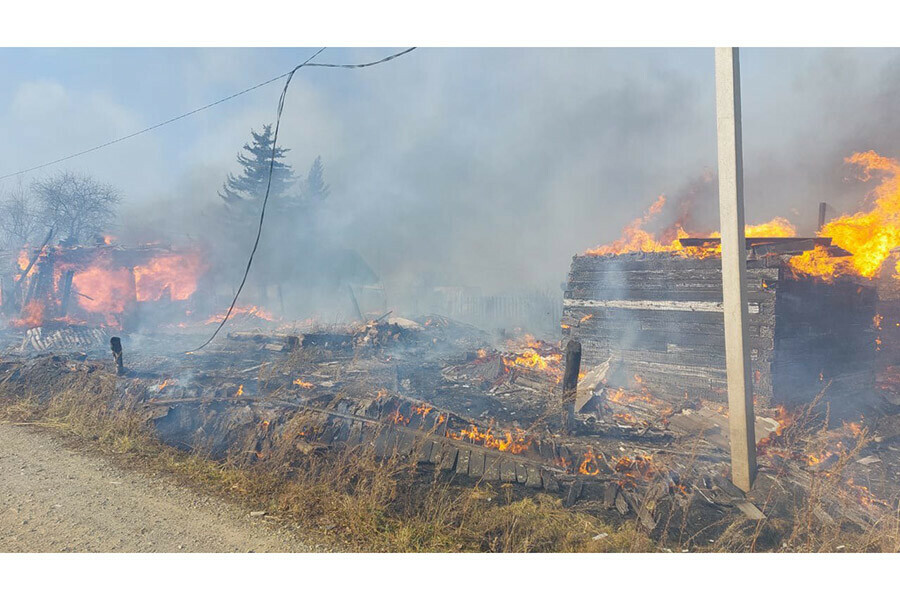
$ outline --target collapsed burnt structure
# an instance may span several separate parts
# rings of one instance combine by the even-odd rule
[[[68,246],[47,246],[21,252],[14,274],[5,275],[0,284],[3,314],[11,318],[11,326],[30,328],[81,325],[131,330],[141,322],[159,323],[174,317],[183,317],[192,311],[191,298],[204,271],[201,255],[195,251],[179,251],[167,246],[152,244],[128,248],[114,245]]]
[[[718,239],[681,239],[685,252],[578,255],[573,258],[564,299],[563,336],[582,341],[585,362],[592,366],[613,358],[615,368],[606,378],[610,386],[629,388],[637,381],[652,394],[669,400],[696,399],[724,402],[726,394],[721,262],[715,251]],[[810,402],[830,382],[829,396],[850,398],[871,389],[874,382],[876,291],[873,285],[844,276],[828,281],[796,275],[789,265],[790,258],[815,246],[828,247],[832,242],[826,238],[747,238],[747,279],[749,327],[754,393],[761,402],[794,405]],[[847,255],[841,249],[829,248],[834,256]]]

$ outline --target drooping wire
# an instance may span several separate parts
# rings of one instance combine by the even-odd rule
[[[310,63],[313,59],[326,49],[323,47],[303,63],[297,66],[287,74],[287,78],[279,99],[270,160],[266,189],[260,213],[256,237],[242,278],[227,312],[213,333],[202,345],[188,352],[196,352],[204,348],[213,341],[229,319],[236,305],[249,274],[261,237],[265,216],[266,209],[271,187],[275,161],[278,135],[286,95],[293,76],[298,70],[304,67],[315,67],[344,68],[351,69],[368,67],[384,63],[414,51],[416,47],[411,47],[402,51],[373,62],[362,64],[336,64]]]
[[[43,163],[38,165],[0,176],[0,181],[54,165],[101,149],[138,136],[180,120],[233,99],[286,77],[290,77],[300,67],[320,67],[353,69],[358,68],[364,68],[383,63],[408,53],[416,48],[412,47],[396,54],[371,63],[359,64],[340,64],[306,63],[284,73],[203,106],[147,127],[143,129],[72,154]]]

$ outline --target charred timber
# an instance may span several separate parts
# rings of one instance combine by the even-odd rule
[[[583,360],[590,368],[612,357],[618,364],[608,377],[610,385],[622,387],[637,373],[645,387],[660,398],[696,398],[724,402],[725,388],[724,340],[720,259],[716,258],[688,258],[671,254],[636,254],[574,257],[564,297],[563,338],[577,338],[583,346]],[[831,282],[795,276],[782,255],[774,255],[756,259],[749,254],[747,276],[750,341],[755,395],[762,400],[786,404],[808,403],[832,379],[831,395],[851,399],[860,388],[872,387],[874,376],[876,294],[873,285],[844,277]]]

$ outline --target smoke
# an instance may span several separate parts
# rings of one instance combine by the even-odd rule
[[[573,254],[612,240],[662,194],[670,200],[655,223],[661,230],[678,221],[688,230],[709,231],[717,227],[717,201],[713,61],[710,49],[425,49],[378,68],[351,72],[301,70],[288,93],[280,141],[297,173],[304,173],[317,154],[323,157],[332,195],[309,226],[306,246],[285,247],[265,235],[260,269],[291,274],[299,263],[333,269],[327,260],[340,251],[356,252],[382,281],[390,304],[401,304],[420,283],[480,288],[483,293],[549,288],[558,291]],[[812,233],[820,200],[841,212],[854,210],[867,188],[849,180],[842,159],[855,151],[873,149],[885,155],[900,156],[900,117],[891,105],[900,90],[900,52],[880,49],[743,49],[742,54],[743,130],[747,220],[760,223],[780,214],[796,224],[800,233]],[[118,227],[125,241],[156,240],[198,243],[208,249],[224,291],[237,282],[253,239],[255,224],[233,234],[224,227],[217,192],[251,130],[273,120],[278,90],[269,87],[128,144],[80,159],[72,166],[116,185],[125,198]],[[181,88],[197,104],[269,75],[304,53],[297,50],[169,50],[140,55],[149,65],[178,58],[181,70],[170,76],[151,70],[153,81],[172,77],[171,85],[152,88],[143,101],[116,89],[115,69],[107,72],[102,92],[84,92],[71,83],[20,79],[0,121],[5,132],[28,132],[15,156],[3,155],[4,166],[96,142],[105,114],[116,120],[111,136],[162,117],[151,108],[155,101],[169,108]],[[365,60],[387,53],[368,49],[329,49],[333,61]],[[299,285],[286,304],[301,303],[305,294]],[[78,124],[69,138],[66,124]]]

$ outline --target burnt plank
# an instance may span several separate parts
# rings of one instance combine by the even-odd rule
[[[480,451],[472,451],[470,454],[468,475],[473,478],[479,478],[484,475],[485,467],[485,454]]]
[[[418,457],[418,462],[423,463],[429,463],[431,457],[432,449],[435,443],[430,440],[424,440],[419,444]]]
[[[439,470],[448,472],[454,469],[459,451],[455,446],[445,443],[443,448],[441,460],[439,466]]]
[[[503,482],[517,482],[516,469],[516,462],[501,457],[500,472],[501,476],[500,477]]]
[[[532,465],[527,465],[526,472],[527,470],[526,486],[538,489],[542,487],[542,482],[540,469]]]
[[[528,478],[528,474],[527,467],[524,463],[516,462],[515,467],[516,474],[516,478],[517,482],[523,484],[527,483]]]
[[[485,480],[492,481],[500,481],[501,477],[501,460],[500,456],[485,454],[485,464],[483,476]]]

